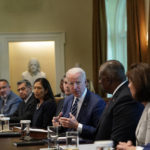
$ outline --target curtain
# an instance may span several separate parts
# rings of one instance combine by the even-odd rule
[[[148,30],[148,40],[147,38],[148,42],[148,46],[147,55],[147,59],[148,61],[146,62],[150,64],[150,1],[149,3],[149,17]]]
[[[102,63],[106,61],[107,57],[107,30],[106,19],[105,4],[105,0],[93,0],[93,82],[96,93],[101,94],[99,95],[104,96],[102,92],[101,93],[100,85],[98,83],[98,73],[99,67]]]
[[[149,55],[147,46],[146,35],[146,30],[145,13],[145,0],[127,0],[127,47],[128,67],[133,63],[144,62],[148,62],[149,60]]]

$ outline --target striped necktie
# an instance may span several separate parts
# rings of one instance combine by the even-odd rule
[[[71,110],[72,115],[76,117],[77,110],[78,104],[79,99],[77,98],[76,98]]]

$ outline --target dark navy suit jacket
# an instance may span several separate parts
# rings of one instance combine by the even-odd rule
[[[150,150],[150,143],[146,145],[143,150]]]
[[[119,141],[126,142],[129,140],[130,140],[135,143],[135,132],[137,124],[141,116],[144,106],[141,104],[132,99],[131,94],[128,87],[128,83],[126,83],[120,87],[113,97],[113,101],[112,99],[109,104],[106,107],[101,117],[97,128],[95,140],[113,140],[114,142],[114,148]]]
[[[80,136],[83,138],[90,139],[93,135],[96,129],[96,127],[98,123],[100,117],[104,109],[105,105],[105,104],[104,100],[97,95],[93,93],[88,90],[87,91],[87,92],[83,102],[77,118],[77,121],[82,124],[83,124],[82,132]],[[65,117],[69,117],[69,113],[71,112],[72,102],[73,104],[74,96],[72,95],[67,97],[66,97],[64,102],[63,111],[63,116]]]
[[[10,122],[13,123],[20,123],[20,120],[32,120],[32,117],[35,110],[36,109],[37,101],[34,96],[34,95],[33,93],[29,99],[28,100],[26,104],[23,100],[19,105],[18,108],[10,117]]]

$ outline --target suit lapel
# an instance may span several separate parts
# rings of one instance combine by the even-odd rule
[[[66,113],[64,113],[68,115],[65,117],[69,117],[69,113],[71,112],[72,105],[74,98],[74,96],[70,96],[72,97],[67,101]]]
[[[90,93],[88,89],[86,95],[84,99],[81,107],[78,115],[77,119],[79,122],[82,116],[83,118],[83,116],[87,110],[88,100],[89,102]]]

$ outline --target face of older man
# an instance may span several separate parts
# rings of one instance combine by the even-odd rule
[[[8,82],[2,81],[0,83],[0,96],[3,98],[5,98],[9,95],[10,91],[10,86],[6,83]]]
[[[18,85],[18,89],[17,89],[20,97],[24,100],[28,98],[28,97],[32,91],[33,90],[29,87],[27,87],[25,83],[21,83],[23,84]]]
[[[86,82],[84,78],[83,80],[83,76],[82,78],[81,73],[74,73],[76,74],[72,74],[68,75],[67,79],[68,79],[69,84],[71,92],[74,96],[79,98],[80,97],[81,97],[86,87]]]

